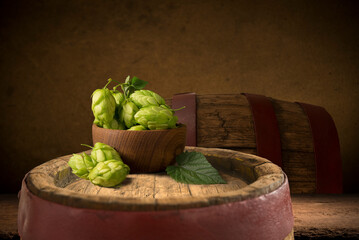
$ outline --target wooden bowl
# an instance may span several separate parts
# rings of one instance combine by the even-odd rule
[[[100,142],[107,144],[115,148],[119,153],[124,162],[130,167],[132,173],[147,173],[164,171],[166,167],[175,163],[176,156],[183,152],[185,146],[186,136],[186,126],[181,124],[177,128],[162,130],[149,130],[139,131],[117,130],[100,128],[93,123],[92,130],[93,144]]]

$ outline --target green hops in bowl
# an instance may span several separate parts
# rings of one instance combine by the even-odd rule
[[[114,87],[113,90],[108,90],[107,86],[112,80],[111,78],[103,89],[98,89],[93,93],[92,106],[94,117],[95,117],[94,124],[102,128],[120,130],[147,130],[175,128],[178,120],[173,114],[176,111],[181,109],[174,110],[167,106],[165,100],[158,94],[150,90],[142,89],[146,86],[147,82],[135,77],[131,78],[128,76],[123,84],[121,83]],[[135,119],[135,115],[141,110],[141,117]],[[123,93],[119,92],[116,88],[120,85]],[[138,125],[142,125],[144,128],[137,127],[131,128]],[[144,114],[147,117],[143,118]]]
[[[151,130],[157,130],[162,129],[175,128],[176,127],[177,117],[173,115],[173,111],[170,110],[170,109],[158,106],[149,106],[147,107],[141,108],[135,115],[134,117],[136,121],[137,122],[146,128],[150,129]]]
[[[155,106],[165,105],[166,104],[164,99],[161,96],[154,92],[149,90],[137,90],[139,91],[135,91],[130,97],[132,101],[136,104],[136,106],[140,108],[152,105]]]
[[[102,127],[105,124],[110,124],[113,120],[115,113],[116,105],[116,101],[109,89],[106,88],[107,86],[111,81],[110,79],[107,84],[106,84],[104,88],[95,90],[92,95],[92,104],[91,108],[94,116],[95,118],[94,123],[98,126]]]

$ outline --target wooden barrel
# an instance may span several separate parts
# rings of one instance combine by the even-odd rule
[[[337,131],[331,116],[321,107],[303,103],[282,101],[254,94],[227,94],[197,95],[193,93],[176,94],[172,99],[165,100],[175,109],[186,105],[186,109],[175,112],[181,122],[187,125],[187,145],[191,146],[225,148],[257,155],[268,159],[282,168],[288,177],[292,193],[342,193],[342,170],[340,155],[340,149]]]
[[[210,239],[264,239],[271,240],[294,239],[293,232],[293,219],[288,182],[286,176],[278,166],[263,158],[230,150],[211,148],[186,147],[186,150],[202,152],[227,182],[227,184],[203,185],[194,185],[178,183],[164,173],[138,174],[130,174],[126,180],[117,188],[105,188],[93,185],[89,181],[79,178],[73,174],[67,164],[71,155],[58,158],[45,163],[31,170],[24,179],[21,191],[19,207],[18,228],[22,240],[34,239],[38,240],[47,239],[55,240],[60,239],[87,239]]]

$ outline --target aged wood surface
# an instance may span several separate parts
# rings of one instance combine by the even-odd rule
[[[106,188],[97,186],[86,180],[79,178],[72,174],[67,164],[70,155],[49,161],[33,169],[28,175],[27,184],[30,190],[36,195],[49,200],[71,206],[99,209],[126,210],[155,210],[178,209],[209,206],[215,204],[219,204],[247,199],[262,195],[278,188],[284,181],[285,176],[280,168],[267,160],[256,156],[229,150],[209,148],[185,147],[189,151],[198,151],[202,152],[227,182],[227,184],[201,185],[194,185],[178,183],[165,173],[147,174],[130,174],[119,188]]]
[[[295,223],[294,228],[296,239],[359,239],[359,194],[354,195],[292,195],[292,205]]]
[[[359,239],[359,194],[353,195],[297,195],[292,195],[292,204],[294,216],[294,235],[296,240],[307,239]],[[19,239],[17,229],[17,216],[18,200],[17,195],[11,194],[13,195],[0,195],[0,239]]]
[[[2,194],[4,195],[0,195],[0,239],[18,239],[17,226],[17,221],[18,203],[18,199],[16,195],[11,194]]]
[[[240,94],[210,94],[208,95],[197,95],[197,145],[201,147],[207,147],[231,149],[252,154],[256,154],[256,144],[254,124],[251,109],[246,97]],[[281,140],[283,168],[288,177],[292,193],[316,193],[316,186],[315,162],[311,129],[307,118],[303,110],[298,104],[274,99],[271,99],[273,104],[278,123]],[[171,99],[166,99],[167,103],[171,106]]]

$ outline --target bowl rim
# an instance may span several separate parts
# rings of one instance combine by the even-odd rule
[[[179,123],[175,125],[178,127],[174,128],[165,129],[153,130],[140,130],[138,131],[134,130],[130,130],[130,132],[150,132],[148,131],[155,132],[163,132],[167,131],[176,130],[188,127],[185,124]],[[113,131],[117,131],[121,132],[122,131],[126,131],[127,133],[128,129],[124,130],[116,129],[109,129],[100,127],[93,123],[92,126],[94,128],[96,128],[106,130]]]

